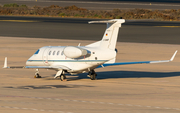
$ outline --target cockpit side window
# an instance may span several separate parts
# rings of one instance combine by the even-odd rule
[[[38,54],[40,50],[39,49],[33,54]]]

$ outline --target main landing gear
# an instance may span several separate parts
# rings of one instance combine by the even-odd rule
[[[55,78],[59,77],[61,81],[66,81],[66,76],[64,71],[63,70],[59,70],[56,74],[54,78]],[[91,80],[96,80],[96,77],[97,75],[94,70],[93,70],[89,71],[89,72],[87,76],[90,77]],[[40,73],[39,75],[39,71],[37,68],[36,71],[34,78],[41,78]]]
[[[66,79],[65,72],[62,70],[61,70],[57,72],[54,78],[60,77],[61,82],[62,81],[65,81]],[[39,69],[36,69],[35,75],[34,78],[41,78],[40,74],[39,73]]]
[[[62,81],[65,81],[66,79],[65,72],[62,70],[61,70],[57,72],[54,78],[60,77],[61,82]]]
[[[60,74],[60,80],[62,81],[66,81],[66,77],[63,73],[61,76]]]
[[[87,76],[90,77],[91,80],[96,80],[96,77],[97,75],[94,70],[93,70],[89,71],[89,72]]]
[[[37,68],[36,71],[34,78],[41,78],[40,73],[39,75],[39,70]]]

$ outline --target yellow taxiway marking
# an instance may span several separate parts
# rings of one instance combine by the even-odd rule
[[[157,27],[168,27],[173,28],[180,27],[180,26],[154,26]]]
[[[39,21],[27,20],[0,20],[1,21],[14,22],[37,22]]]

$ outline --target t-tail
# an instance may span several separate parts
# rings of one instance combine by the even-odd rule
[[[115,50],[117,40],[119,29],[120,26],[121,28],[121,24],[125,22],[125,20],[123,19],[112,19],[114,20],[100,21],[91,21],[88,23],[106,23],[107,25],[107,27],[103,36],[102,40],[100,42],[100,48],[107,49]]]

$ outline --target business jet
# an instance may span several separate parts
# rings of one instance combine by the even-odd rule
[[[94,70],[94,69],[99,68],[103,68],[109,66],[119,65],[138,64],[160,63],[173,61],[174,58],[177,52],[176,50],[170,60],[150,61],[128,62],[119,62],[115,63],[117,50],[115,49],[118,36],[119,28],[122,26],[120,25],[126,21],[123,19],[111,19],[113,20],[97,21],[91,21],[88,23],[106,23],[107,27],[103,36],[102,40],[99,41],[85,46],[80,46],[80,44],[77,46],[48,46],[42,47],[39,49],[27,60],[26,65],[21,67],[13,66],[8,67],[7,64],[7,56],[5,59],[3,68],[31,68],[36,69],[35,78],[41,78],[40,74],[39,73],[39,69],[51,69],[57,71],[56,75],[53,77],[55,78],[59,77],[61,81],[65,80],[66,78],[66,73],[73,75],[81,73],[88,73],[88,78],[89,76],[91,80],[95,80],[97,75]]]

